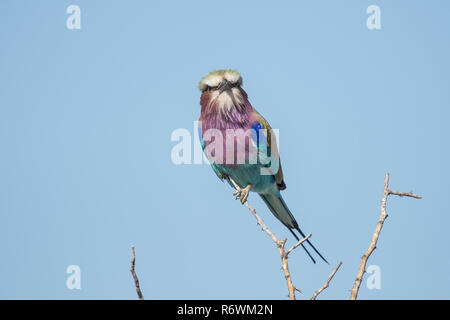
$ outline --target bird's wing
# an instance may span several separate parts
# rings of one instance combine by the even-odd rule
[[[199,121],[198,130],[198,134],[201,146],[203,151],[205,150],[206,144],[203,138],[201,124],[200,126],[200,122]],[[219,178],[219,179],[223,180],[224,178],[223,174],[220,172],[217,166],[214,162],[212,162],[210,163],[213,170]]]
[[[286,187],[283,176],[283,173],[281,165],[281,161],[279,156],[276,138],[275,134],[267,120],[257,111],[253,109],[257,116],[257,123],[252,124],[252,128],[256,131],[256,138],[257,139],[253,138],[258,146],[258,150],[260,150],[259,156],[263,158],[268,165],[266,166],[270,172],[274,177],[278,187],[280,190],[284,190]]]

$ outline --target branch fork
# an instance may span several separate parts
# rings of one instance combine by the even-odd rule
[[[369,247],[365,253],[361,258],[361,263],[353,286],[351,292],[350,300],[356,300],[358,295],[359,290],[364,276],[368,259],[376,248],[377,242],[384,223],[388,215],[386,211],[386,206],[387,200],[389,195],[394,195],[402,197],[409,197],[417,199],[422,199],[422,197],[411,192],[402,192],[394,191],[389,189],[389,173],[386,173],[385,176],[382,197],[380,204],[380,217],[378,222]]]
[[[361,258],[361,262],[351,293],[350,300],[356,300],[366,269],[366,265],[369,258],[375,249],[383,225],[388,215],[386,211],[386,203],[389,195],[394,195],[402,197],[409,197],[417,199],[422,199],[422,197],[411,192],[400,192],[389,189],[389,173],[386,173],[384,182],[383,191],[380,207],[380,217],[368,249]],[[257,221],[257,225],[261,226],[262,230],[270,237],[275,244],[280,254],[282,264],[282,268],[288,289],[290,300],[296,300],[295,292],[303,292],[293,285],[288,263],[288,255],[311,237],[311,233],[287,250],[285,249],[287,238],[279,240],[272,231],[268,228],[252,206],[248,202],[246,197],[243,202],[248,208]],[[130,271],[133,277],[136,290],[139,299],[144,300],[139,284],[138,278],[135,272],[135,251],[134,246],[131,246],[132,256]],[[317,296],[329,287],[331,281],[343,263],[339,262],[323,286],[314,293],[310,300],[316,300]],[[233,184],[237,191],[241,189],[233,179],[229,177],[230,182]]]
[[[289,254],[312,236],[311,234],[300,240],[290,248],[286,251],[285,246],[287,241],[287,237],[280,241],[271,230],[266,226],[264,222],[257,213],[255,209],[250,205],[246,199],[244,203],[250,211],[257,221],[257,224],[261,226],[262,230],[270,237],[275,244],[279,252],[281,259],[282,268],[288,289],[289,297],[290,300],[296,300],[295,291],[300,292],[302,291],[292,284],[292,280],[289,269],[288,260]],[[230,181],[238,191],[240,188],[236,182],[230,177],[228,177]],[[337,271],[329,278],[328,283]],[[321,290],[322,292],[325,288]]]

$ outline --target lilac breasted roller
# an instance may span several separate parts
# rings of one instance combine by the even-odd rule
[[[202,93],[200,102],[201,106],[201,112],[199,120],[199,136],[202,147],[214,171],[221,180],[227,180],[233,188],[230,178],[239,186],[234,194],[244,204],[248,197],[250,191],[258,193],[274,216],[285,225],[298,241],[299,239],[294,230],[298,231],[302,237],[305,237],[296,220],[290,211],[282,197],[280,191],[286,189],[275,136],[272,129],[267,121],[249,102],[247,93],[242,89],[242,76],[236,71],[228,69],[212,71],[200,80],[199,87]],[[307,242],[312,248],[324,261],[328,263],[308,239]],[[314,263],[314,259],[303,243],[302,246]]]

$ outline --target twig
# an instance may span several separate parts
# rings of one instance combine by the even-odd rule
[[[131,246],[132,256],[130,271],[133,277],[138,297],[140,300],[144,300],[139,284],[139,281],[137,276],[135,272],[135,250],[134,246]]]
[[[316,300],[317,296],[323,291],[327,288],[328,288],[331,281],[334,276],[342,264],[342,260],[333,271],[329,277],[326,282],[320,289],[316,291],[312,297],[311,296],[310,300]]]
[[[308,240],[312,235],[313,234],[308,234],[306,237],[298,241],[296,244],[286,251],[285,256],[286,254],[286,257],[294,250],[304,242]]]
[[[367,262],[370,256],[375,249],[382,228],[385,221],[388,216],[386,209],[386,205],[387,199],[389,195],[396,195],[402,197],[411,197],[417,199],[423,198],[410,192],[408,193],[394,191],[389,189],[389,173],[385,173],[385,177],[383,191],[380,208],[380,217],[378,222],[369,247],[366,252],[361,258],[361,262],[351,293],[350,300],[356,300],[359,290],[365,271]]]
[[[411,197],[417,199],[422,199],[422,197],[418,195],[416,195],[411,192],[406,193],[402,192],[395,191],[391,190],[388,190],[390,196],[391,195],[396,195],[402,197]]]
[[[288,262],[288,254],[290,253],[302,243],[311,237],[311,233],[306,237],[298,242],[291,248],[287,251],[285,250],[285,246],[287,239],[280,241],[270,229],[266,226],[264,222],[259,216],[254,208],[246,200],[245,204],[248,208],[257,221],[257,224],[261,226],[262,230],[274,241],[279,252],[282,262],[282,267],[286,281],[288,289],[289,295],[290,300],[296,300],[295,291],[302,292],[293,285],[289,269]],[[234,186],[237,190],[240,188],[233,179],[229,177],[229,179]]]

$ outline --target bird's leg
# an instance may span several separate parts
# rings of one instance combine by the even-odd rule
[[[236,196],[236,199],[240,199],[240,200],[243,205],[247,200],[249,194],[250,188],[251,190],[251,185],[248,185],[248,186],[244,188],[240,188],[239,186],[235,185],[235,186],[237,189],[237,191],[232,195]]]

